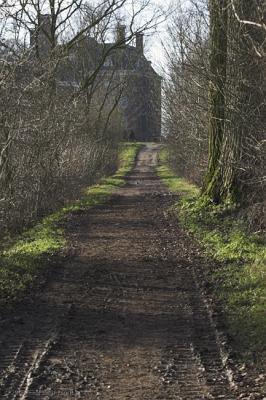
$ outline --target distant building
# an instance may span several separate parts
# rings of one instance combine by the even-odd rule
[[[116,37],[114,43],[98,43],[93,37],[83,36],[79,42],[72,48],[71,52],[59,70],[59,79],[63,85],[70,83],[74,86],[79,84],[84,76],[95,69],[98,65],[102,64],[98,74],[98,79],[108,82],[111,78],[120,82],[124,89],[118,102],[118,107],[123,117],[124,124],[123,129],[125,137],[141,141],[148,141],[159,140],[161,135],[161,78],[152,67],[151,62],[147,60],[144,54],[143,33],[137,33],[135,38],[136,42],[135,46],[124,44],[117,46],[114,50],[113,47],[118,43],[123,43],[126,36],[126,26],[119,24],[116,30]],[[47,54],[50,38],[49,15],[41,15],[39,22],[39,28],[31,33],[31,46],[35,46],[39,54],[43,55]],[[103,55],[108,53],[108,55],[102,63]]]

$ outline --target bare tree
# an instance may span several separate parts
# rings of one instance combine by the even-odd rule
[[[172,43],[172,51],[168,47],[169,72],[165,90],[165,119],[167,140],[171,143],[170,153],[172,161],[179,173],[197,183],[203,183],[202,194],[206,201],[218,204],[230,202],[239,205],[246,218],[257,228],[265,228],[266,158],[265,141],[265,95],[266,91],[265,78],[266,65],[265,0],[254,0],[247,2],[243,0],[228,0],[222,1],[214,0],[208,2],[208,11],[204,2],[192,2],[192,6],[176,14],[170,28],[170,35]],[[197,32],[197,26],[205,27],[204,34]],[[207,142],[207,131],[209,138]]]
[[[83,0],[10,0],[0,4],[0,69],[1,73],[0,88],[0,212],[1,236],[8,229],[28,224],[69,199],[74,198],[78,188],[85,184],[90,184],[104,174],[112,172],[116,167],[118,151],[123,131],[123,117],[117,106],[120,100],[126,80],[121,80],[114,68],[104,72],[104,66],[111,54],[135,40],[136,33],[154,29],[162,15],[156,9],[152,15],[146,12],[151,6],[150,1],[138,1],[133,3],[128,0],[101,0],[93,3]],[[124,36],[111,40],[115,27],[123,14],[129,29]]]
[[[226,58],[226,69],[227,73],[226,84],[226,110],[223,118],[224,134],[219,146],[215,146],[216,150],[210,149],[210,160],[219,148],[219,153],[213,170],[207,177],[208,188],[204,187],[204,194],[210,197],[210,199],[218,203],[228,200],[243,204],[248,204],[265,200],[265,74],[265,41],[266,37],[263,24],[254,22],[263,20],[265,12],[264,2],[255,0],[248,3],[240,0],[225,4],[226,15],[220,17],[216,27],[221,26],[221,22],[228,18],[229,22],[226,34],[228,38],[228,50],[223,49],[223,53]],[[211,112],[212,117],[217,117],[217,113]],[[219,79],[218,69],[216,69],[216,78]],[[217,7],[217,3],[213,3],[213,7]],[[224,21],[222,26],[226,26]]]
[[[208,142],[207,128],[208,108],[208,95],[206,89],[209,78],[208,39],[208,19],[205,2],[198,3],[186,9],[178,8],[169,22],[168,33],[171,46],[165,47],[166,54],[168,62],[164,90],[164,123],[167,142],[171,144],[169,147],[172,164],[179,174],[200,185],[206,170]]]

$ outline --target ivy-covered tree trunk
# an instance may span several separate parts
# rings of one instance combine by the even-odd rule
[[[13,174],[11,166],[11,149],[10,149],[12,141],[10,132],[12,128],[8,124],[8,120],[6,115],[2,115],[0,119],[0,127],[3,141],[0,145],[0,193],[2,192],[4,196],[12,194],[12,178]]]
[[[227,18],[228,0],[209,0],[210,24],[210,74],[209,99],[210,103],[209,114],[209,156],[208,169],[203,188],[202,193],[218,203],[220,200],[220,188],[221,182],[219,174],[219,163],[221,154],[224,135],[225,117],[225,95],[226,77],[227,55]]]
[[[234,0],[234,8],[229,6],[228,35],[227,82],[226,93],[226,126],[219,173],[221,179],[220,198],[224,201],[229,199],[235,202],[247,202],[252,194],[252,199],[257,200],[262,192],[260,188],[261,184],[259,177],[261,172],[259,164],[263,165],[263,160],[260,159],[258,150],[263,142],[263,138],[265,134],[265,96],[266,92],[265,83],[265,73],[266,69],[265,56],[265,32],[257,26],[246,23],[243,21],[259,21],[259,1],[262,7],[263,0]]]

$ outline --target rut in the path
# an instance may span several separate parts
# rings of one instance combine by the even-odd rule
[[[66,225],[72,245],[72,254],[55,270],[46,286],[36,298],[34,304],[30,300],[19,306],[19,317],[2,324],[0,362],[2,368],[0,394],[2,399],[41,399],[62,400],[87,399],[117,400],[224,399],[233,399],[217,346],[215,333],[193,275],[194,260],[188,257],[189,250],[182,230],[173,230],[164,212],[171,200],[155,174],[157,147],[149,145],[141,152],[135,169],[127,180],[127,185],[116,194],[109,203],[82,213],[73,214]]]

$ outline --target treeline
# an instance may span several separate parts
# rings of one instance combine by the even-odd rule
[[[266,119],[266,47],[265,0],[209,0],[194,1],[185,9],[179,9],[169,25],[169,33],[173,47],[167,51],[168,59],[168,78],[165,85],[165,121],[167,140],[170,144],[170,153],[171,161],[179,174],[202,186],[202,199],[215,204],[234,203],[247,210],[247,216],[262,228],[265,209],[266,179],[266,137],[265,133]]]
[[[100,87],[92,94],[86,91],[76,97],[71,87],[55,87],[48,76],[38,77],[39,69],[34,60],[28,60],[6,66],[3,62],[2,67],[3,78],[1,89],[1,130],[0,187],[0,215],[1,235],[27,225],[65,202],[76,197],[81,186],[89,185],[107,172],[112,172],[116,166],[118,146],[121,139],[119,126],[121,117],[117,111],[113,112],[107,127],[106,120],[114,100],[110,100],[103,108],[100,120],[98,115],[107,92]],[[18,77],[18,67],[23,75]]]
[[[108,72],[104,73],[102,68],[111,52],[134,40],[136,34],[154,27],[158,14],[154,11],[153,17],[145,18],[145,14],[150,6],[149,2],[137,2],[131,8],[128,0],[99,1],[94,4],[85,0],[75,0],[48,1],[39,0],[26,2],[2,2],[0,8],[0,238],[13,230],[20,229],[35,221],[43,215],[77,196],[81,187],[89,185],[107,173],[111,173],[117,166],[117,157],[120,143],[123,136],[123,118],[117,107],[123,92],[125,81],[109,68]],[[114,40],[114,31],[126,9],[127,11],[127,23],[131,28],[126,37],[117,36]],[[114,45],[104,46],[106,41],[111,41]]]

